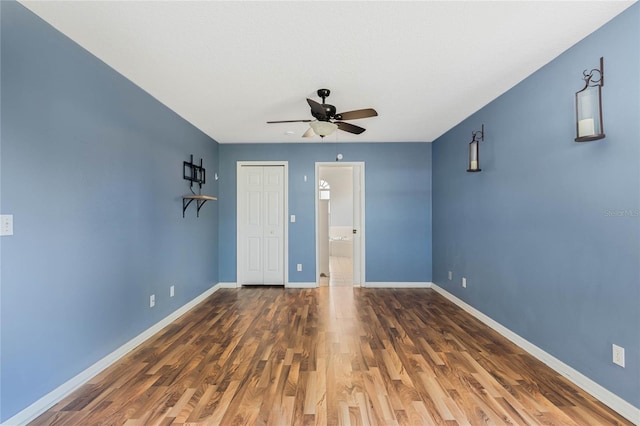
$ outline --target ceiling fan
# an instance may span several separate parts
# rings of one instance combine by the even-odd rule
[[[362,134],[366,129],[343,121],[341,120],[351,120],[372,117],[379,115],[374,109],[370,108],[337,113],[334,105],[324,103],[326,99],[330,94],[330,89],[318,89],[317,94],[322,100],[322,104],[311,99],[307,98],[307,102],[311,108],[311,114],[315,119],[268,121],[267,124],[280,123],[305,122],[310,124],[310,128],[303,134],[303,137],[310,137],[316,134],[322,137],[322,138],[333,133],[337,129],[355,134]]]

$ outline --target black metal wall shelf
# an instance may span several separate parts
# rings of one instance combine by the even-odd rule
[[[208,201],[215,201],[218,199],[215,197],[204,195],[193,195],[182,195],[183,201],[183,217],[185,216],[185,212],[188,206],[195,200],[197,204],[197,217],[199,217],[199,212],[202,206]]]
[[[184,219],[187,207],[196,199],[197,211],[197,217],[199,217],[199,212],[203,205],[208,201],[214,201],[218,199],[212,196],[202,195],[201,192],[202,186],[206,181],[206,171],[203,165],[202,159],[200,159],[200,164],[198,165],[193,163],[193,154],[189,162],[185,161],[183,163],[183,179],[190,181],[190,189],[193,194],[182,195],[183,203],[183,217]],[[193,186],[194,183],[198,184],[198,194],[194,193]]]

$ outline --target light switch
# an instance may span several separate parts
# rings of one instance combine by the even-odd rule
[[[290,217],[290,221],[291,223],[295,223],[296,221],[296,217],[295,215],[291,215]]]
[[[13,235],[13,215],[0,215],[0,236],[8,236]]]

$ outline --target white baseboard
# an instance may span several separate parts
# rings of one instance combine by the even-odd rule
[[[640,425],[640,408],[636,407],[582,374],[571,367],[505,327],[491,318],[437,285],[432,283],[432,288],[437,292],[442,295],[479,320],[496,331],[563,376],[636,425]]]
[[[235,282],[220,282],[217,284],[218,288],[237,288],[239,287],[237,283]]]
[[[430,282],[366,282],[364,287],[369,288],[430,288],[433,284]]]
[[[318,283],[314,282],[288,282],[285,287],[288,288],[299,288],[303,289],[308,288],[316,288],[318,287]]]
[[[220,283],[213,286],[154,325],[129,341],[85,370],[36,401],[32,404],[10,418],[3,422],[0,426],[18,426],[25,425],[36,418],[98,374],[119,360],[148,339],[200,303],[220,288],[225,288],[225,283]]]

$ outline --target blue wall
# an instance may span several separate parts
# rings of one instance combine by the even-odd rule
[[[0,420],[6,420],[218,282],[217,261],[217,203],[209,202],[202,209],[198,220],[192,207],[183,220],[180,196],[189,190],[182,176],[182,162],[192,154],[203,159],[211,177],[218,162],[218,145],[160,103],[15,2],[1,2],[1,113],[1,214],[14,214],[14,236],[1,237],[1,395]],[[212,178],[203,191],[216,195],[217,187]],[[156,293],[156,308],[149,309],[149,294]],[[176,285],[176,297],[169,299],[169,285]]]
[[[439,138],[433,144],[433,240],[434,282],[492,318],[636,406],[640,406],[640,229],[640,105],[640,5],[636,5]],[[599,56],[604,56],[605,76],[603,100],[605,139],[593,142],[575,143],[574,93],[582,88],[582,69],[598,67]],[[481,147],[481,173],[466,173],[468,141],[484,122],[486,134]],[[623,369],[612,364],[612,343],[625,347],[627,366]],[[464,275],[469,281],[465,290],[459,282]],[[453,281],[448,281],[447,272],[453,270]]]
[[[1,26],[0,213],[15,215],[15,236],[0,238],[0,319],[3,327],[0,339],[0,421],[4,421],[209,288],[213,283],[236,281],[236,161],[288,160],[289,164],[289,214],[296,214],[297,222],[289,225],[289,281],[315,282],[314,162],[334,161],[338,151],[346,161],[366,162],[366,279],[370,282],[434,282],[622,397],[640,407],[639,335],[640,183],[639,29],[640,9],[637,5],[431,144],[337,144],[332,143],[219,145],[15,2],[0,2]],[[575,144],[573,93],[580,88],[581,69],[595,67],[601,54],[605,59],[604,103],[606,140]],[[204,205],[198,220],[192,207],[183,220],[180,195],[188,191],[180,167],[190,154],[203,158],[210,178],[217,171],[221,180],[208,182],[203,191],[220,199]],[[469,136],[484,122],[487,136],[481,147],[482,174],[465,173]],[[627,369],[611,365],[611,342],[626,347]],[[157,307],[148,308],[149,294],[156,293]],[[168,299],[168,286],[176,285],[176,298]],[[459,285],[462,275],[470,281],[466,290]],[[304,272],[295,272],[295,263],[304,263]],[[454,271],[454,282],[447,279],[448,270]]]
[[[220,282],[236,282],[236,161],[274,160],[289,161],[289,214],[296,214],[296,223],[289,223],[289,282],[315,282],[315,189],[314,185],[315,163],[335,161],[338,151],[344,155],[344,162],[365,162],[366,218],[366,282],[430,282],[431,276],[431,143],[361,143],[339,144],[327,142],[307,144],[220,144],[220,167],[221,177],[219,185],[220,241],[221,250],[219,260]],[[303,263],[303,272],[296,272],[296,263]],[[304,182],[305,175],[309,178]]]

